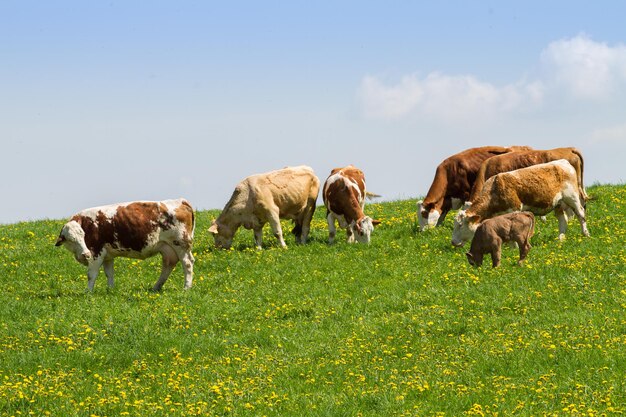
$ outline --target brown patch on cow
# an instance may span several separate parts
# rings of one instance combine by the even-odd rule
[[[98,211],[95,221],[90,217],[79,215],[75,215],[71,220],[78,222],[85,233],[85,243],[87,247],[91,252],[93,257],[98,257],[101,253],[104,247],[104,245],[113,241],[115,237],[115,228],[112,222],[102,211]]]
[[[135,202],[118,208],[113,218],[114,228],[117,235],[117,239],[122,247],[126,247],[138,252],[141,252],[146,245],[148,235],[155,230],[156,226],[164,220],[160,213],[158,204],[150,202]],[[110,242],[114,241],[111,238]]]
[[[175,216],[178,221],[184,225],[189,239],[190,239],[193,233],[194,226],[195,222],[195,218],[194,211],[191,205],[185,200],[183,200],[180,206],[175,209]]]

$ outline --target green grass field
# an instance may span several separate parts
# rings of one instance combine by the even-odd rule
[[[239,230],[232,251],[215,250],[207,230],[217,211],[197,213],[194,288],[184,292],[182,271],[178,265],[161,293],[148,292],[160,272],[160,257],[139,261],[117,258],[115,288],[109,291],[102,271],[93,294],[86,293],[86,270],[65,250],[53,246],[64,219],[0,226],[0,416],[107,416],[140,415],[316,416],[613,415],[626,412],[626,185],[590,187],[587,216],[591,238],[582,238],[577,220],[571,220],[566,242],[558,242],[557,220],[551,214],[545,224],[539,220],[526,266],[517,267],[518,250],[504,249],[501,268],[493,270],[488,259],[480,270],[470,267],[462,250],[450,246],[452,215],[441,228],[416,233],[415,200],[368,205],[365,212],[383,221],[373,234],[371,246],[347,245],[342,231],[336,244],[329,246],[323,208],[316,211],[310,244],[297,246],[292,235],[287,237],[288,250],[279,249],[267,230],[265,251],[254,250],[252,232]]]

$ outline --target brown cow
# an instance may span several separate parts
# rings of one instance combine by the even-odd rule
[[[182,262],[185,278],[184,288],[188,289],[192,286],[194,258],[192,254],[192,248],[195,222],[193,208],[185,199],[154,201],[142,201],[109,205],[83,210],[75,215],[64,225],[56,242],[56,246],[63,246],[74,254],[75,259],[88,267],[88,291],[93,290],[100,267],[103,266],[110,288],[114,283],[114,275],[113,262],[115,257],[125,257],[143,259],[162,253],[162,272],[152,290],[159,291],[178,262]]]
[[[575,168],[577,176],[580,192],[584,199],[583,204],[588,198],[583,185],[583,177],[584,163],[582,154],[578,149],[571,147],[557,148],[549,150],[535,150],[521,151],[499,155],[488,159],[483,162],[479,170],[470,196],[469,201],[473,201],[482,189],[486,180],[499,173],[512,171],[517,169],[561,159],[565,159]]]
[[[257,248],[262,249],[262,229],[265,223],[269,223],[281,247],[285,247],[280,219],[284,218],[293,220],[295,224],[293,231],[298,242],[305,243],[310,229],[310,223],[316,207],[316,202],[319,189],[319,180],[309,166],[299,166],[286,168],[266,173],[253,175],[246,178],[237,185],[230,199],[217,219],[213,221],[208,231],[214,235],[216,247],[230,248],[235,233],[240,226],[254,230],[254,237]]]
[[[362,243],[369,243],[371,234],[374,228],[380,221],[374,220],[368,216],[364,215],[363,211],[367,195],[364,175],[362,170],[350,165],[343,168],[336,168],[332,170],[323,187],[323,198],[327,211],[327,220],[329,231],[329,243],[333,243],[336,234],[335,219],[341,228],[345,228],[349,243],[354,243],[356,236],[356,241]]]
[[[438,226],[442,224],[449,210],[460,208],[463,202],[468,201],[478,171],[482,163],[489,158],[515,151],[533,149],[526,146],[513,146],[509,147],[491,146],[471,148],[451,156],[447,158],[438,165],[432,184],[424,200],[418,202],[417,214],[420,232],[429,227]]]
[[[521,266],[531,248],[530,239],[534,233],[534,228],[535,220],[532,212],[513,212],[488,219],[481,223],[477,228],[471,243],[470,250],[466,254],[469,263],[473,266],[482,266],[483,258],[486,253],[491,253],[492,265],[494,268],[500,265],[502,243],[516,243],[519,248],[520,256],[518,263]]]
[[[537,215],[544,215],[554,210],[559,221],[559,239],[564,240],[567,227],[567,216],[565,212],[569,207],[578,217],[584,237],[590,235],[587,228],[584,209],[575,169],[565,160],[557,160],[495,175],[486,181],[481,192],[466,210],[460,210],[455,220],[452,238],[452,245],[461,246],[472,237],[479,224],[483,221],[499,214],[515,211],[528,210]]]

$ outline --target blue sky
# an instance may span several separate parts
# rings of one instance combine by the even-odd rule
[[[365,171],[369,189],[389,199],[414,197],[426,194],[437,164],[447,156],[472,146],[522,144],[540,148],[575,146],[584,151],[586,183],[623,183],[626,148],[626,2],[594,2],[352,2],[162,2],[4,1],[0,1],[0,135],[2,146],[0,223],[43,218],[62,218],[87,207],[121,201],[186,197],[199,209],[222,208],[237,182],[248,175],[291,165],[310,164],[323,182],[332,168],[353,163]]]

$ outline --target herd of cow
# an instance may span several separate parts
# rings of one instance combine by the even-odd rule
[[[576,148],[559,148],[551,150],[536,150],[523,146],[501,147],[489,146],[469,149],[445,159],[437,168],[434,180],[424,200],[419,202],[417,214],[420,230],[441,225],[450,209],[460,209],[454,223],[452,244],[459,247],[472,238],[467,258],[471,265],[481,265],[484,254],[491,253],[494,268],[499,265],[501,245],[505,242],[515,243],[519,246],[521,264],[530,249],[530,239],[534,232],[534,214],[543,215],[554,210],[559,220],[560,239],[564,238],[569,217],[578,216],[584,236],[589,236],[585,219],[585,203],[588,198],[583,185],[583,157]],[[159,291],[179,261],[183,266],[186,290],[192,286],[194,258],[192,252],[195,224],[194,209],[185,199],[155,202],[139,201],[91,208],[78,212],[64,225],[56,242],[72,252],[77,261],[87,266],[88,290],[92,292],[100,267],[104,269],[110,287],[114,284],[113,260],[118,256],[144,259],[160,253],[162,257],[162,272],[152,290]],[[250,176],[239,183],[219,216],[212,223],[209,229],[218,248],[230,248],[235,234],[239,227],[253,230],[256,247],[262,248],[262,227],[268,222],[280,246],[285,247],[280,219],[289,219],[294,221],[293,233],[298,243],[306,243],[321,183],[309,166],[298,166]],[[369,243],[372,231],[379,222],[363,213],[366,196],[376,196],[366,191],[364,173],[353,165],[334,169],[324,183],[322,192],[329,232],[329,243],[335,241],[336,223],[347,232],[348,242]]]

